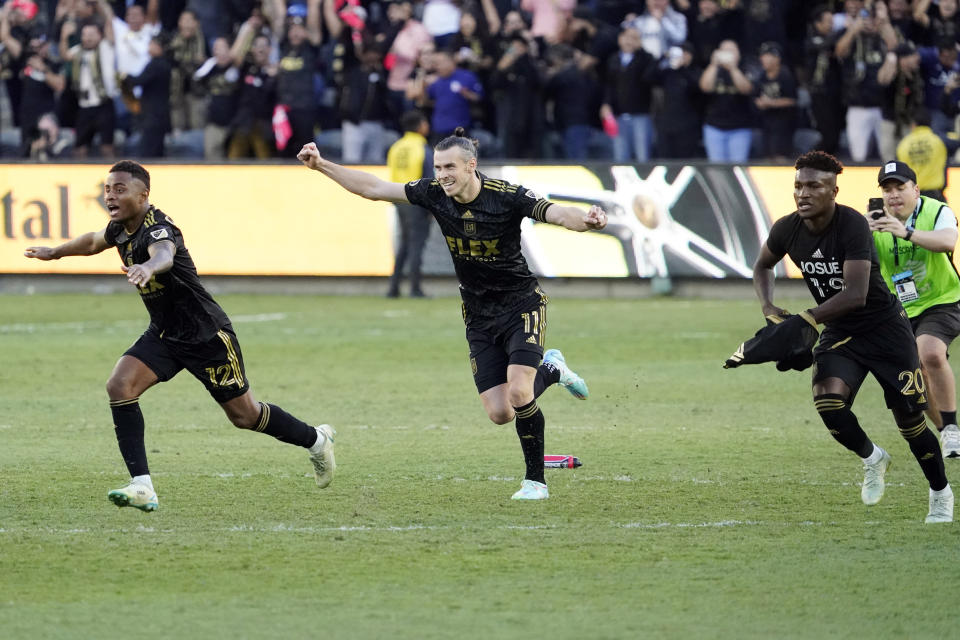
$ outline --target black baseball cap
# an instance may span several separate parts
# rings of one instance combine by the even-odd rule
[[[878,184],[882,185],[886,180],[897,180],[898,182],[905,183],[909,181],[916,183],[916,174],[907,164],[899,161],[890,161],[885,163],[881,168],[878,175]]]

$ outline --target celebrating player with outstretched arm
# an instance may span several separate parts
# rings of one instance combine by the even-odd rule
[[[773,269],[787,254],[800,269],[817,306],[797,316],[789,316],[782,322],[825,326],[814,352],[813,392],[815,408],[835,440],[863,459],[865,474],[861,494],[864,505],[876,505],[883,496],[885,473],[890,463],[890,455],[868,438],[850,407],[867,373],[871,373],[883,387],[886,403],[930,485],[927,523],[950,522],[953,518],[954,498],[946,477],[938,440],[928,428],[922,411],[926,407],[925,386],[913,333],[900,302],[889,292],[881,274],[871,233],[865,217],[849,207],[836,203],[837,176],[844,168],[833,156],[817,150],[800,156],[795,165],[794,197],[798,210],[775,222],[756,262],[752,278],[765,316],[785,316],[786,312],[773,304],[774,282]]]
[[[322,173],[352,193],[371,199],[419,205],[431,212],[441,228],[453,260],[460,288],[474,380],[489,419],[498,425],[514,420],[526,464],[526,476],[513,499],[535,500],[549,497],[544,477],[544,417],[535,399],[549,386],[558,382],[577,398],[586,399],[588,391],[583,379],[567,367],[562,353],[554,348],[544,352],[547,299],[521,253],[521,221],[526,217],[580,231],[603,229],[607,221],[605,212],[595,205],[585,212],[577,207],[561,206],[544,199],[524,187],[484,176],[477,169],[477,145],[458,128],[454,135],[444,138],[435,147],[434,161],[435,179],[425,178],[404,184],[383,181],[372,174],[340,166],[321,157],[313,143],[306,144],[297,157],[308,167]]]
[[[133,161],[120,161],[111,168],[104,185],[104,197],[111,221],[100,231],[87,233],[57,247],[28,247],[25,256],[47,261],[69,256],[98,254],[114,245],[118,249],[128,281],[136,287],[150,315],[149,327],[118,361],[106,385],[119,448],[132,479],[125,487],[108,492],[108,498],[119,507],[130,506],[145,511],[155,511],[159,505],[149,472],[144,441],[144,422],[138,401],[141,394],[158,382],[169,380],[184,368],[201,381],[236,427],[265,433],[281,441],[309,449],[317,484],[323,489],[331,483],[335,470],[333,430],[329,425],[310,426],[274,405],[256,401],[247,381],[242,354],[228,317],[202,285],[179,229],[167,215],[149,203],[150,177],[146,169]]]

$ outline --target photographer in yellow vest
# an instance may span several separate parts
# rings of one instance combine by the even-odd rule
[[[960,429],[957,425],[957,415],[955,377],[947,359],[949,345],[960,332],[960,277],[953,263],[953,251],[958,238],[958,224],[954,212],[944,202],[920,195],[916,174],[906,163],[892,160],[883,165],[877,178],[882,192],[883,208],[869,206],[868,219],[873,235],[882,274],[889,288],[900,300],[911,322],[917,342],[929,404],[928,416],[941,432],[941,447],[945,458],[960,458]]]

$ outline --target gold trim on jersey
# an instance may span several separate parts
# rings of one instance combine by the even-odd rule
[[[225,345],[228,355],[228,361],[233,371],[234,376],[234,380],[238,388],[242,387],[244,379],[242,370],[230,336],[221,329],[217,334]]]
[[[844,339],[837,342],[830,347],[830,349],[834,349],[845,344],[851,340],[852,340],[852,336],[848,336],[848,337]]]
[[[145,217],[144,222],[145,227],[153,226],[157,223],[154,214],[155,209],[152,206],[148,211]]]

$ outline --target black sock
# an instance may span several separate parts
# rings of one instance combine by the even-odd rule
[[[945,473],[944,464],[938,439],[927,426],[926,421],[922,413],[919,412],[915,414],[905,415],[894,414],[901,434],[907,442],[926,478],[931,489],[939,491],[946,487],[948,483]]]
[[[868,457],[873,451],[874,445],[862,429],[845,398],[838,394],[825,394],[814,397],[815,406],[822,420],[835,440],[862,458]]]
[[[534,398],[538,398],[548,387],[559,382],[561,373],[560,369],[553,364],[544,362],[539,365],[534,382]]]
[[[515,407],[516,417],[516,429],[524,456],[526,467],[526,474],[524,478],[545,484],[544,471],[544,429],[545,421],[542,412],[534,400],[522,407]]]
[[[281,408],[275,405],[260,402],[261,411],[259,420],[253,430],[265,433],[283,442],[308,448],[314,445],[318,436],[315,428],[303,422],[286,412]]]
[[[122,456],[131,477],[149,474],[147,459],[144,441],[144,421],[138,402],[139,398],[123,400],[110,401],[110,405],[118,444]]]
[[[952,424],[955,425],[957,424],[957,411],[956,410],[952,411],[940,411],[942,422],[944,426]]]

